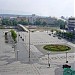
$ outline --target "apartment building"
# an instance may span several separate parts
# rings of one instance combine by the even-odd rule
[[[71,32],[75,33],[75,17],[70,17],[68,20],[68,25],[67,23],[68,29],[68,31]]]
[[[45,22],[48,26],[48,23],[50,25],[54,25],[54,23],[57,19],[53,17],[43,17],[35,19],[41,21],[41,23]]]

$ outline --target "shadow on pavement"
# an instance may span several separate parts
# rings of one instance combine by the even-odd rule
[[[63,68],[56,68],[55,71],[55,75],[63,75]]]

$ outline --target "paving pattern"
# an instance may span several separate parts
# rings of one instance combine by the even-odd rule
[[[31,31],[31,50],[30,48],[31,52],[31,58],[29,63],[29,61],[28,54],[29,56],[28,52],[29,54],[29,46],[28,41],[29,43],[28,38],[29,40],[28,36],[29,34],[25,32],[19,32],[19,33],[24,39],[24,41],[22,41],[22,40],[19,36],[18,40],[19,40],[17,44],[16,43],[15,52],[13,48],[12,49],[12,44],[6,44],[4,40],[4,35],[3,31],[8,31],[6,30],[0,30],[0,43],[1,41],[0,46],[0,75],[60,75],[58,74],[63,75],[61,74],[60,74],[62,70],[61,66],[63,66],[61,65],[65,63],[66,56],[65,58],[65,53],[61,54],[53,54],[49,56],[49,60],[51,65],[49,69],[48,64],[48,56],[46,53],[45,55],[34,46],[36,45],[51,44],[56,43],[63,44],[67,42],[68,41],[66,41],[63,39],[61,39],[61,40],[56,37],[51,36],[53,35],[49,36],[46,32],[36,32],[32,33]],[[71,63],[74,63],[74,59],[75,55],[74,53],[69,53],[68,56],[69,65]],[[57,67],[58,69],[61,68],[59,74],[57,72]],[[19,50],[18,57],[18,61],[17,58],[17,50]],[[70,42],[69,45],[71,44],[71,47],[72,46],[74,47],[73,43],[72,45]]]

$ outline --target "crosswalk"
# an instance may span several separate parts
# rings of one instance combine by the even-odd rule
[[[52,61],[58,61],[59,63],[59,61],[63,62],[61,61],[66,60],[66,58],[70,61],[75,61],[75,53],[69,53],[67,56],[67,58],[65,54],[61,54],[49,55],[49,60]],[[40,60],[45,62],[46,61],[48,60],[48,55],[43,56],[45,57],[40,58]]]

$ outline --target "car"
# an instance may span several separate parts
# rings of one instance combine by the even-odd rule
[[[24,41],[24,39],[21,40]]]
[[[55,35],[52,36],[55,37]]]
[[[58,37],[58,39],[61,39],[61,37]]]
[[[49,34],[50,36],[52,35],[50,34]]]

